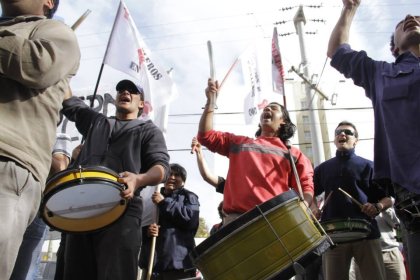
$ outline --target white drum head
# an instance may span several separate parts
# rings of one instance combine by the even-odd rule
[[[46,206],[48,213],[70,219],[82,219],[94,217],[105,213],[112,210],[116,206],[119,204],[122,199],[120,195],[121,190],[111,185],[97,182],[86,182],[82,185],[79,185],[66,188],[52,195],[46,203]]]

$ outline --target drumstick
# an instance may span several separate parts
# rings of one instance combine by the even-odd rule
[[[207,45],[209,58],[210,70],[210,76],[213,81],[215,78],[215,69],[213,57],[213,52],[212,45],[211,41],[207,41]]]
[[[79,18],[71,27],[72,30],[76,30],[76,29],[86,18],[89,14],[90,14],[91,10],[87,9],[85,13],[80,17]]]
[[[362,208],[363,205],[357,200],[354,198],[348,193],[339,187],[338,189],[344,194],[350,198],[353,202],[361,208]]]
[[[210,68],[210,77],[214,82],[216,74],[215,73],[215,66],[213,58],[213,53],[212,44],[210,40],[206,42],[208,43],[207,44],[208,52]],[[211,104],[215,107],[213,108],[216,109],[218,108],[216,104],[217,93],[216,91],[216,96],[215,96],[211,94],[209,95],[210,103]]]
[[[324,203],[321,208],[320,210],[321,214],[323,210],[326,206],[330,199],[332,195],[333,191],[332,190],[324,201]]]

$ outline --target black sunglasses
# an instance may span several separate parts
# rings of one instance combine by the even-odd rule
[[[346,135],[350,136],[354,136],[355,133],[351,130],[349,129],[338,129],[335,131],[335,135],[337,136],[341,134],[343,131]]]

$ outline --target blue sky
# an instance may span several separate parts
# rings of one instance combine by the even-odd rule
[[[173,78],[178,88],[179,96],[170,106],[167,141],[172,161],[184,165],[188,172],[186,187],[200,195],[201,213],[209,227],[218,221],[217,206],[222,197],[203,181],[199,175],[194,156],[189,153],[191,138],[196,134],[198,122],[205,101],[204,90],[209,73],[206,41],[212,40],[217,79],[221,80],[235,59],[251,44],[258,43],[261,49],[267,48],[267,67],[269,67],[269,54],[273,27],[277,26],[279,34],[291,34],[279,37],[279,43],[286,72],[293,66],[298,67],[301,60],[298,37],[295,33],[293,18],[297,10],[298,0],[269,1],[235,0],[226,1],[216,0],[209,1],[171,0],[125,0],[126,4],[131,13],[139,31],[149,48],[160,60],[163,67],[167,69],[173,68]],[[328,120],[328,125],[334,126],[342,119],[353,121],[361,131],[361,138],[368,139],[361,142],[357,150],[361,156],[372,158],[373,116],[370,110],[339,110],[343,108],[369,107],[370,103],[364,96],[363,92],[341,76],[326,63],[326,49],[329,35],[340,13],[342,4],[341,0],[315,1],[299,1],[303,5],[307,21],[305,29],[309,34],[305,36],[306,50],[310,72],[319,76],[318,86],[330,97],[334,93],[338,94],[337,105],[325,105],[329,108],[335,109]],[[70,25],[89,8],[92,12],[76,31],[82,53],[80,69],[71,84],[74,92],[81,90],[92,92],[95,85],[119,2],[118,0],[61,1],[57,15]],[[408,13],[419,10],[420,1],[396,0],[364,0],[352,26],[351,39],[352,46],[357,49],[365,49],[372,58],[393,61],[388,49],[389,37],[396,23]],[[236,113],[242,110],[243,94],[242,77],[236,69],[226,82],[218,101],[219,113]],[[253,135],[257,126],[245,126],[242,114],[224,114],[216,117],[215,123],[218,128],[240,134]],[[124,75],[105,65],[100,86],[114,86]],[[205,156],[216,173],[222,176],[226,174],[226,160],[207,152]],[[300,81],[297,75],[287,72],[287,78],[296,82]]]

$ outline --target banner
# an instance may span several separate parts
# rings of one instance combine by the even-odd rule
[[[266,103],[267,101],[263,99],[263,94],[261,84],[259,67],[258,63],[258,59],[257,50],[256,46],[250,46],[240,57],[245,87],[248,91],[245,98],[244,103],[244,115],[246,124],[254,124],[259,122],[259,119],[261,107],[261,103]]]
[[[111,33],[104,58],[103,63],[113,68],[132,76],[143,89],[145,93],[145,106],[142,118],[150,118],[153,120],[160,110],[174,98],[174,85],[172,80],[165,69],[160,66],[158,60],[146,45],[139,32],[125,4],[121,0],[118,10]],[[163,130],[162,124],[156,123]],[[163,111],[167,114],[167,109]]]
[[[275,26],[273,31],[272,46],[272,75],[273,91],[283,95],[285,94],[284,89],[284,70],[278,42],[278,36],[277,29]]]

